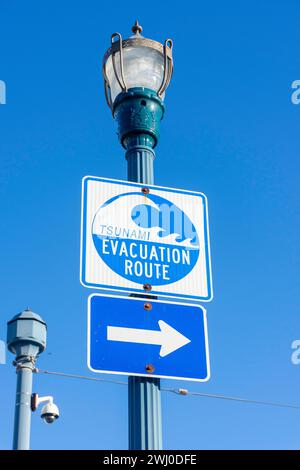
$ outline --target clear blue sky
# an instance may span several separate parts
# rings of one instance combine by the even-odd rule
[[[144,28],[144,35],[161,41],[170,36],[174,41],[175,72],[166,97],[167,108],[162,127],[155,168],[155,181],[160,185],[202,191],[208,196],[215,298],[207,305],[212,375],[211,380],[204,384],[163,380],[164,387],[184,387],[196,391],[300,404],[300,368],[290,362],[292,340],[300,338],[299,303],[299,236],[300,106],[291,104],[291,82],[300,78],[299,55],[300,33],[299,24],[300,6],[298,0],[186,2],[172,1],[133,2],[63,1],[28,2],[1,0],[0,77],[7,85],[7,104],[0,107],[0,153],[1,259],[0,338],[6,338],[6,321],[28,305],[46,319],[48,326],[48,348],[39,361],[39,368],[91,375],[86,366],[86,332],[87,298],[92,291],[79,284],[80,201],[81,178],[89,174],[126,180],[124,153],[117,140],[115,126],[105,102],[101,72],[101,61],[114,30],[129,36],[132,22],[138,18]],[[173,449],[256,448],[300,448],[299,428],[300,411],[281,409],[195,397],[184,397],[163,393],[164,447]],[[36,412],[32,421],[32,449],[114,449],[127,447],[127,393],[126,386],[79,381],[46,376],[34,376],[34,390],[40,394],[53,394],[61,409],[61,419],[53,426],[44,425]],[[8,365],[0,365],[0,448],[11,448],[15,385],[15,374],[8,354]]]

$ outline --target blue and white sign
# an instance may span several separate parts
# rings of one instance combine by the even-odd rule
[[[94,372],[189,380],[196,381],[208,381],[210,374],[206,317],[206,312],[201,306],[139,298],[116,296],[107,296],[100,294],[93,294],[89,297],[88,320],[88,367]]]
[[[150,288],[151,293],[161,296],[184,298],[208,301],[212,299],[212,290],[208,226],[207,203],[206,197],[200,193],[95,177],[84,177],[83,182],[81,261],[81,282],[87,287],[118,291],[141,293]]]

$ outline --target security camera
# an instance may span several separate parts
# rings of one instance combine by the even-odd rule
[[[44,422],[48,424],[52,424],[53,422],[59,418],[59,410],[57,406],[52,402],[45,405],[43,407],[41,411],[41,417],[44,421]]]
[[[46,404],[42,407],[41,414],[41,418],[43,419],[45,423],[50,424],[54,423],[59,417],[59,410],[57,406],[54,402],[52,396],[39,397],[38,394],[32,394],[31,401],[31,410],[34,411],[38,408],[39,404],[46,402]]]

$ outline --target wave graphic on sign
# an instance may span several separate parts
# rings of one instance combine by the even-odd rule
[[[156,195],[150,195],[146,198],[151,200],[151,204],[145,203],[135,206],[132,212],[132,218],[138,226],[146,229],[150,229],[153,241],[184,246],[192,248],[198,247],[198,237],[194,226],[187,215],[174,204],[167,200]]]
[[[195,227],[187,215],[179,208],[170,201],[154,194],[144,195],[139,192],[131,192],[122,194],[110,199],[97,210],[92,225],[92,234],[95,247],[99,255],[110,268],[123,277],[139,283],[150,283],[154,285],[168,284],[176,281],[187,275],[193,268],[198,258],[200,249],[198,236]]]
[[[181,245],[195,249],[198,245],[198,237],[195,228],[188,217],[177,206],[165,199],[155,195],[151,195],[145,196],[140,193],[127,193],[120,196],[115,197],[106,202],[97,212],[93,222],[93,234],[103,236],[120,235],[126,238],[126,234],[128,233],[134,237],[137,230],[147,232],[147,239],[153,242]]]

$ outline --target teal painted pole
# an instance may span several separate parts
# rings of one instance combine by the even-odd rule
[[[128,180],[144,184],[154,184],[154,160],[155,156],[154,149],[158,142],[160,122],[164,114],[164,106],[163,102],[156,92],[146,88],[136,87],[120,93],[116,98],[112,106],[112,113],[118,124],[118,136],[122,145],[126,150],[126,157],[128,168]],[[128,383],[129,445],[129,450],[162,450],[162,425],[160,379],[152,378],[150,372],[148,377],[129,377]],[[144,293],[149,299],[149,294]]]
[[[126,150],[126,157],[128,165],[128,180],[146,185],[154,184],[154,175],[153,166],[155,155],[153,150],[158,143],[160,122],[164,114],[163,97],[172,77],[173,67],[172,51],[173,43],[171,39],[165,40],[164,44],[145,38],[141,35],[143,29],[137,20],[132,28],[134,35],[124,41],[120,33],[114,33],[111,37],[111,46],[106,52],[103,59],[103,71],[106,100],[118,125],[118,136],[122,145]],[[128,386],[129,424],[129,449],[138,450],[162,450],[162,430],[160,380],[156,378],[152,378],[149,370],[149,377],[129,377]],[[152,297],[150,293],[152,288],[150,284],[143,285],[145,292],[140,297]],[[161,84],[156,81],[163,66],[163,74]],[[147,62],[150,74],[146,72],[145,67]],[[128,74],[127,66],[132,67],[131,73]],[[132,50],[136,47],[136,52],[132,57]],[[144,83],[148,83],[150,88],[145,88]],[[136,57],[136,71],[133,61]],[[154,62],[157,62],[154,70]],[[154,76],[149,80],[150,75]]]
[[[154,184],[154,169],[153,171],[155,154],[152,147],[153,143],[153,139],[146,135],[143,136],[136,136],[126,139],[127,149],[126,153],[126,157],[128,168],[128,180],[130,181],[147,184]]]
[[[128,386],[129,431],[129,450],[162,450],[162,426],[161,403],[160,379],[143,377],[129,377]],[[148,184],[154,184],[154,177],[153,164],[155,156],[153,149],[154,140],[148,135],[140,135],[126,139],[126,157],[128,165],[128,180],[130,181]]]
[[[129,423],[129,450],[162,450],[162,422],[161,403],[160,380],[156,378],[136,377],[129,377],[128,386]]]
[[[155,155],[154,150],[159,138],[159,125],[164,113],[164,106],[162,101],[153,90],[141,88],[133,88],[126,92],[119,94],[116,99],[113,106],[113,115],[118,124],[118,134],[120,142],[126,150],[126,157],[128,169],[128,180],[149,185],[154,183],[154,161]],[[162,450],[162,425],[160,379],[148,377],[129,377],[128,384],[129,438],[129,450]]]

